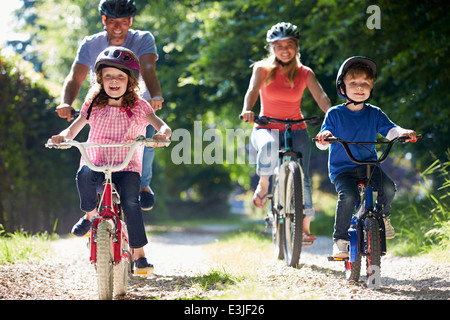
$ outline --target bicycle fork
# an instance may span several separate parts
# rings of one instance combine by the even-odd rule
[[[97,262],[97,232],[99,224],[103,221],[107,222],[111,225],[112,249],[113,263],[119,263],[122,259],[122,254],[125,253],[131,262],[132,256],[130,252],[122,252],[122,240],[128,241],[127,234],[123,229],[123,225],[119,213],[119,209],[120,201],[118,195],[117,190],[112,182],[111,172],[106,172],[103,187],[102,201],[99,205],[99,210],[102,205],[103,209],[99,214],[99,215],[93,218],[92,225],[92,230],[90,240],[90,252],[91,250],[90,260],[93,264]]]

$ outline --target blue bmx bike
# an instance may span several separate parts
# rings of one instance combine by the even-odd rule
[[[366,165],[367,169],[367,179],[358,182],[359,199],[356,204],[355,210],[350,224],[349,233],[350,237],[348,258],[335,258],[331,256],[327,257],[329,261],[344,261],[345,265],[345,278],[350,281],[359,281],[361,270],[362,257],[366,257],[367,283],[368,288],[372,288],[379,289],[381,282],[381,257],[387,253],[386,244],[385,227],[382,215],[376,210],[373,200],[373,189],[370,182],[373,172],[372,168],[377,167],[386,160],[393,146],[397,142],[405,142],[410,138],[406,136],[400,136],[390,141],[370,142],[357,142],[345,141],[339,138],[333,137],[324,140],[330,143],[340,143],[351,161],[359,165]],[[359,145],[364,147],[366,145],[387,145],[385,149],[379,158],[374,154],[375,161],[361,161],[355,158],[350,150],[349,145]],[[313,141],[317,141],[314,137]]]

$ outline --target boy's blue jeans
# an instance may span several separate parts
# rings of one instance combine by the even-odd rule
[[[140,176],[138,172],[123,171],[112,173],[112,179],[119,193],[122,207],[124,211],[129,237],[129,243],[131,248],[140,248],[147,244],[148,240],[146,235],[142,212],[139,204]],[[93,171],[84,165],[78,171],[76,177],[76,182],[80,200],[80,207],[82,211],[87,212],[94,210],[97,206],[97,193],[102,193],[103,189],[104,173],[97,172]]]
[[[260,128],[258,129],[253,129],[251,136],[251,142],[257,153],[256,158],[256,172],[258,176],[269,177],[274,173],[275,168],[278,164],[279,158],[279,147],[284,145],[284,132],[282,131]],[[315,212],[313,207],[311,185],[309,174],[309,165],[311,153],[311,141],[307,130],[293,130],[292,135],[293,147],[294,151],[302,153],[301,165],[303,170],[304,180],[303,180],[305,216],[313,216]]]
[[[366,166],[360,166],[352,169],[337,176],[334,182],[335,187],[338,194],[338,199],[335,216],[335,223],[333,236],[334,242],[339,239],[350,240],[348,232],[356,203],[359,198],[357,183],[360,181],[367,181]],[[376,209],[384,218],[390,215],[391,204],[395,195],[396,187],[393,181],[378,167],[371,167],[371,171],[375,170],[372,176],[370,183],[374,190],[378,192],[376,203]]]

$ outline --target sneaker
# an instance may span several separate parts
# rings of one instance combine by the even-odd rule
[[[71,231],[72,234],[76,236],[81,237],[85,236],[90,230],[92,225],[92,222],[87,219],[83,218],[81,218],[73,227]]]
[[[141,257],[134,262],[135,269],[135,273],[139,275],[152,275],[153,273],[154,266],[150,263],[149,263],[145,257]]]
[[[153,193],[145,191],[141,191],[139,195],[139,200],[141,208],[141,210],[148,211],[152,209],[155,203],[155,197]]]
[[[383,218],[383,219],[385,226],[385,231],[386,239],[393,239],[395,236],[396,235],[395,230],[391,224],[390,221],[389,217],[388,217]]]
[[[339,239],[333,243],[333,257],[336,258],[347,258],[349,257],[349,253],[348,249],[349,241],[343,240],[344,239]]]

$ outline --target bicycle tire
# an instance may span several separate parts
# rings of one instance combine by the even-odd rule
[[[286,167],[285,206],[284,233],[283,231],[284,241],[284,253],[286,264],[291,267],[297,267],[299,262],[302,248],[303,220],[304,215],[303,192],[303,176],[301,166],[295,161],[290,161]]]
[[[284,238],[283,232],[283,228],[281,228],[279,211],[278,208],[280,204],[279,194],[280,190],[279,183],[281,182],[278,177],[274,175],[273,178],[273,188],[271,202],[271,208],[270,208],[272,216],[272,241],[274,245],[275,257],[280,260],[284,260],[284,246],[283,242]]]
[[[97,230],[97,260],[96,267],[97,273],[98,291],[98,295],[100,300],[111,300],[113,292],[113,277],[112,266],[113,254],[112,249],[111,230],[112,228],[109,222],[104,220],[99,223]]]
[[[121,261],[113,265],[113,292],[114,296],[126,295],[128,284],[128,277],[131,271],[130,261],[131,257],[129,256],[130,250],[128,242],[126,240],[126,236],[128,235],[126,225],[122,220],[121,247]]]
[[[366,233],[367,249],[368,253],[366,261],[367,261],[367,283],[368,287],[372,287],[380,285],[381,257],[381,251],[380,230],[378,219],[371,217],[366,219]]]
[[[348,261],[344,261],[345,273],[345,279],[349,281],[353,281],[357,282],[358,281],[360,277],[361,268],[362,254],[358,253],[356,261],[352,262]]]

